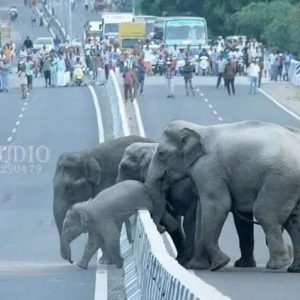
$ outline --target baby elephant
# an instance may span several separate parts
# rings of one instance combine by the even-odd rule
[[[77,264],[80,268],[87,269],[89,263],[92,257],[100,247],[107,256],[102,262],[109,264],[115,264],[120,269],[123,264],[123,260],[120,255],[120,234],[122,223],[128,220],[128,218],[140,209],[146,209],[151,212],[153,209],[152,201],[143,183],[133,180],[128,180],[117,184],[101,192],[93,199],[83,202],[75,204],[67,213],[63,224],[62,237],[62,257],[72,263],[70,243],[82,233],[88,233],[88,240],[81,261]]]

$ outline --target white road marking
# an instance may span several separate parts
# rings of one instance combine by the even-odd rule
[[[25,111],[25,107],[24,108],[23,106],[22,111]]]
[[[200,91],[197,87],[196,91],[199,92]]]
[[[98,249],[97,260],[96,278],[95,289],[95,295],[94,300],[107,300],[107,266],[105,265],[99,265],[98,263],[99,259],[102,255],[102,251]]]
[[[98,98],[95,91],[94,87],[90,85],[88,85],[88,87],[92,95],[94,105],[96,112],[97,123],[98,131],[98,137],[99,143],[105,142],[104,141],[104,134],[102,117],[99,104]]]
[[[217,111],[213,110],[213,114],[217,115],[219,113]]]
[[[144,127],[142,120],[140,111],[139,107],[136,100],[135,102],[134,100],[133,104],[134,108],[139,130],[140,136],[145,137],[146,137]]]
[[[223,118],[222,117],[218,117],[218,120],[222,122],[223,120]]]
[[[21,114],[20,113],[19,118],[23,118],[23,114]]]
[[[12,137],[10,136],[7,140],[7,142],[11,142],[12,141]]]
[[[98,263],[99,258],[102,256],[102,251],[98,249],[97,258],[97,265],[95,283],[95,294],[94,299],[97,300],[106,300],[107,298],[107,267],[102,265],[101,267]],[[99,143],[105,142],[104,141],[104,136],[103,121],[99,103],[99,100],[95,91],[94,87],[90,85],[88,85],[88,87],[92,95],[94,105],[96,112],[97,123],[98,131],[98,139]]]
[[[213,108],[213,105],[212,104],[208,104],[209,108]]]
[[[204,94],[202,93],[199,94],[201,95],[199,96],[204,97]]]
[[[20,121],[17,121],[16,124],[16,126],[19,126],[20,125]]]
[[[28,102],[24,102],[24,106],[27,106],[28,104]]]
[[[130,135],[130,130],[127,117],[125,106],[123,99],[117,79],[116,75],[111,69],[109,76],[111,76],[115,89],[117,94],[119,107],[120,109],[121,120],[122,122],[124,135],[126,136]]]
[[[208,99],[206,98],[203,100],[206,102],[208,102]]]
[[[258,90],[270,100],[276,105],[286,112],[299,121],[300,121],[300,116],[293,112],[283,105],[281,104],[275,99],[270,95],[264,91],[260,88]]]
[[[17,129],[15,127],[12,131],[12,133],[15,133]]]

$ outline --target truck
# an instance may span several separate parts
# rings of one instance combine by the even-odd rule
[[[120,48],[128,53],[132,53],[137,45],[139,43],[146,38],[146,28],[144,23],[138,22],[121,22],[119,26],[119,36]]]
[[[106,37],[111,41],[118,39],[119,31],[119,24],[123,22],[132,22],[134,17],[132,13],[121,13],[117,12],[119,13],[106,13],[102,14],[102,38]]]

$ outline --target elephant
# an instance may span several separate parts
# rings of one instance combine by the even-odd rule
[[[165,195],[160,191],[159,183],[167,172],[174,172],[180,177],[191,176],[196,187],[200,200],[197,210],[194,249],[193,256],[186,268],[205,269],[209,265],[211,270],[216,270],[226,265],[230,260],[228,256],[219,249],[218,240],[229,211],[252,213],[263,228],[270,254],[266,267],[272,269],[279,269],[290,265],[287,272],[300,272],[300,206],[299,202],[300,192],[300,138],[294,131],[275,124],[256,121],[247,121],[210,126],[201,126],[197,124],[180,120],[175,120],[167,124],[149,166],[149,170],[145,184],[148,188],[154,201],[153,218],[160,220],[166,205]],[[294,258],[292,263],[282,236],[282,228],[286,229],[291,238],[294,251]],[[208,254],[208,261],[204,255]]]
[[[120,254],[120,236],[121,226],[129,217],[140,209],[146,209],[151,212],[153,208],[153,203],[145,186],[142,182],[133,180],[126,180],[110,187],[102,191],[93,199],[83,202],[74,204],[67,213],[64,221],[61,235],[62,245],[62,257],[73,264],[71,253],[70,243],[83,233],[88,233],[88,238],[82,258],[77,264],[80,268],[87,269],[91,258],[100,247],[103,252],[107,253],[108,264],[115,264],[120,269],[123,264],[123,259]]]
[[[198,199],[197,193],[194,185],[190,177],[188,177],[175,181],[166,188],[165,195],[167,203],[166,211],[180,222],[174,231],[168,231],[174,243],[178,253],[177,260],[184,266],[192,256],[194,241],[196,214]],[[158,144],[156,143],[146,143],[138,142],[132,144],[126,148],[122,159],[119,165],[117,183],[128,179],[145,182],[150,162],[153,156],[155,150]],[[255,267],[256,263],[254,259],[253,251],[254,247],[254,238],[253,225],[251,221],[253,218],[252,213],[246,213],[240,212],[239,216],[235,212],[233,213],[237,231],[239,236],[241,253],[241,258],[235,262],[235,267]],[[180,216],[184,216],[183,223],[182,229]],[[164,225],[164,216],[161,223]],[[250,221],[245,221],[245,219]]]
[[[78,152],[66,153],[61,155],[57,162],[56,170],[53,181],[54,198],[53,203],[53,213],[59,236],[61,242],[61,232],[64,219],[68,210],[73,204],[93,198],[102,190],[114,184],[117,176],[119,162],[122,160],[123,153],[127,146],[135,142],[143,142],[152,141],[145,138],[137,136],[128,136],[104,142],[93,148]]]

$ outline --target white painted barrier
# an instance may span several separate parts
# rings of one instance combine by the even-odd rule
[[[289,70],[289,79],[292,84],[300,87],[300,62],[295,60],[291,60],[291,64]]]
[[[126,295],[128,300],[147,300],[151,299],[156,300],[164,299],[185,300],[227,300],[231,299],[220,292],[183,268],[175,259],[170,256],[166,249],[161,236],[158,232],[154,223],[152,220],[148,211],[139,211],[135,216],[131,218],[132,228],[132,235],[134,238],[134,243],[129,246],[126,236],[125,230],[122,231],[121,244],[121,248],[122,254],[125,258],[124,266]]]

